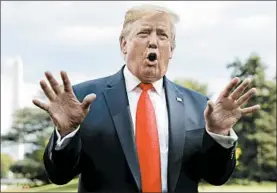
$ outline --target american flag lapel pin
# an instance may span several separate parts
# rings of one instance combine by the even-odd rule
[[[179,102],[182,102],[183,101],[182,98],[178,97],[175,99]]]

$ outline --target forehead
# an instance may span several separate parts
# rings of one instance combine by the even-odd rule
[[[170,24],[170,20],[168,16],[166,14],[162,13],[157,13],[153,14],[149,14],[142,17],[135,22],[133,24],[132,28],[137,29],[143,28],[145,27],[149,27],[154,28],[152,27],[159,28],[167,30],[170,30],[171,26]]]

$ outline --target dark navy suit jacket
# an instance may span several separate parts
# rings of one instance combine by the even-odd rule
[[[133,125],[130,113],[123,72],[123,67],[120,71],[113,75],[99,79],[89,81],[73,86],[73,90],[79,101],[83,101],[84,97],[91,93],[95,93],[98,97],[92,104],[89,112],[76,135],[71,140],[69,144],[59,150],[54,149],[57,137],[54,131],[45,150],[44,157],[44,162],[47,173],[51,181],[56,184],[66,184],[76,176],[80,174],[78,192],[109,192],[113,191],[118,192],[141,192],[141,183],[139,167],[133,133]],[[198,184],[201,178],[214,185],[219,185],[223,184],[228,180],[234,169],[236,161],[234,155],[236,144],[231,148],[226,149],[217,143],[205,130],[204,110],[206,106],[208,98],[196,92],[177,85],[165,77],[163,78],[169,117],[169,141],[168,164],[168,192],[198,192]],[[183,99],[177,101],[177,97]]]

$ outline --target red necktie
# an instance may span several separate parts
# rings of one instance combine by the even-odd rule
[[[155,112],[151,101],[147,91],[153,87],[152,84],[144,84],[142,83],[139,85],[142,90],[142,92],[138,102],[136,116],[136,142],[139,162],[141,175],[142,192],[161,192],[161,188],[160,153],[158,133]]]

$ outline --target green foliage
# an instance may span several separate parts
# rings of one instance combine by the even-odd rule
[[[6,178],[8,173],[10,169],[10,167],[14,162],[14,161],[11,156],[8,155],[4,153],[1,153],[1,178]]]
[[[1,136],[3,143],[15,143],[22,142],[27,143],[32,145],[32,152],[25,154],[25,159],[15,162],[11,167],[11,171],[18,175],[25,177],[31,180],[39,180],[45,183],[49,183],[44,167],[42,159],[43,159],[43,155],[46,144],[53,129],[53,125],[49,116],[46,112],[36,108],[24,108],[17,111],[14,115],[14,119],[11,130],[7,135]]]
[[[16,111],[13,115],[13,122],[11,127],[11,131],[7,134],[0,137],[3,142],[9,142],[13,143],[18,142],[30,143],[34,143],[34,137],[31,137],[39,133],[43,133],[46,129],[47,128],[52,126],[51,120],[47,113],[39,109],[35,108],[26,108],[28,107]]]
[[[44,170],[44,167],[42,162],[40,161],[36,161],[31,157],[29,158],[25,158],[24,160],[20,160],[11,166],[11,171],[16,174],[20,174],[25,177],[31,180],[38,180],[42,181],[47,184],[50,183],[50,182]]]
[[[175,83],[186,88],[188,88],[205,95],[207,96],[208,94],[208,85],[203,83],[201,83],[195,80],[191,79],[179,79],[174,81]]]
[[[266,80],[265,72],[266,66],[262,64],[260,57],[256,55],[251,55],[244,65],[238,60],[228,65],[227,68],[233,69],[231,77],[240,77],[242,81],[248,77],[252,77],[252,85],[250,86],[257,88],[257,94],[249,100],[246,106],[250,106],[260,104],[261,108],[260,111],[242,117],[238,124],[235,125],[235,130],[239,137],[239,144],[243,152],[239,159],[240,164],[234,174],[234,177],[245,178],[258,181],[266,180],[277,181],[276,174],[276,80]]]

